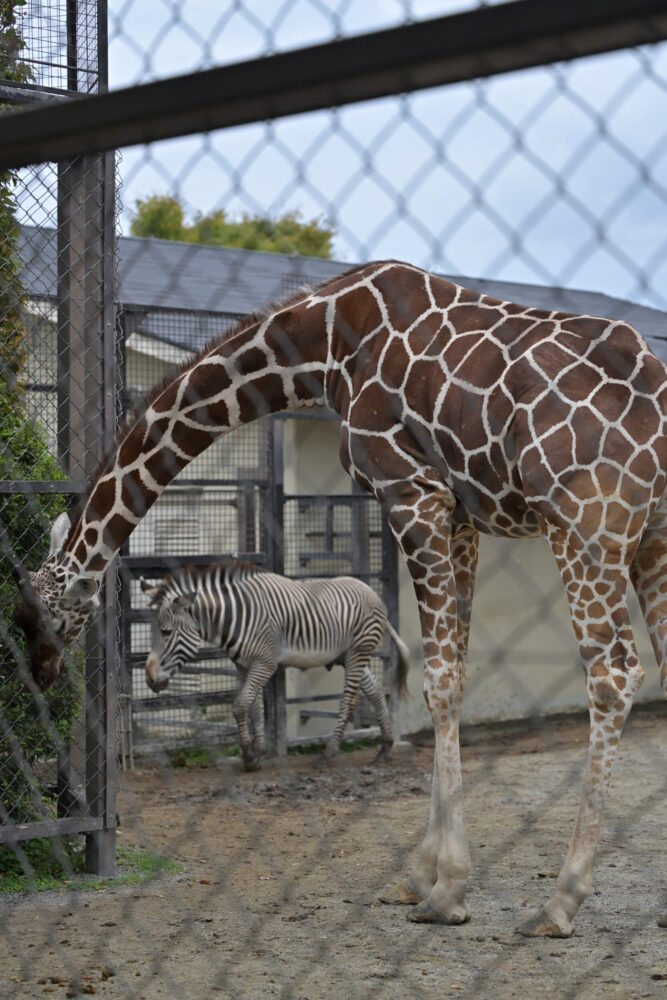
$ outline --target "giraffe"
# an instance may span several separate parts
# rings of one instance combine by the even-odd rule
[[[52,528],[50,556],[34,574],[17,573],[24,597],[17,614],[27,636],[33,676],[42,689],[56,680],[63,651],[94,611],[102,575],[118,549],[174,476],[221,434],[269,412],[326,404],[341,416],[341,461],[352,477],[380,501],[412,578],[420,616],[424,657],[424,693],[434,724],[435,744],[430,815],[413,871],[384,894],[384,902],[410,905],[409,918],[417,922],[459,924],[470,919],[465,894],[471,862],[464,822],[458,731],[479,536],[546,537],[563,579],[585,677],[590,714],[590,740],[579,808],[569,848],[552,897],[518,929],[525,935],[570,936],[574,917],[590,891],[602,808],[622,727],[644,676],[633,642],[626,600],[629,580],[637,590],[667,694],[667,370],[632,327],[618,321],[534,309],[473,292],[408,264],[385,261],[362,266],[246,318],[150,394],[143,408],[128,421],[92,482],[81,512],[72,525],[62,515]]]

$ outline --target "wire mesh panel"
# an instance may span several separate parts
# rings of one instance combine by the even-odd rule
[[[2,785],[2,841],[21,853],[20,842],[45,835],[88,832],[88,864],[92,870],[113,870],[115,818],[115,752],[107,734],[115,732],[115,575],[108,575],[101,618],[66,658],[58,690],[42,695],[29,676],[25,648],[8,611],[14,604],[10,569],[17,558],[34,570],[49,552],[49,534],[56,517],[74,506],[115,429],[117,388],[113,298],[114,156],[94,154],[2,175],[2,246],[0,300],[3,417],[1,489],[2,584],[7,606],[3,620]],[[2,5],[0,61],[5,107],[52,101],[55,92],[98,92],[101,85],[100,42],[106,66],[106,40],[100,29],[97,3]]]
[[[220,422],[253,415],[267,399],[308,402],[323,371],[336,406],[366,394],[369,424],[349,446],[349,421],[288,419],[244,425],[185,464],[154,506],[139,511],[124,556],[121,752],[132,757],[132,736],[149,748],[231,740],[234,674],[216,650],[204,650],[163,697],[142,686],[151,619],[137,578],[234,550],[296,577],[345,572],[367,580],[384,598],[420,666],[425,630],[428,690],[437,730],[437,756],[418,669],[399,717],[409,740],[386,765],[374,766],[375,749],[361,749],[326,770],[294,755],[267,762],[257,775],[216,753],[185,771],[144,760],[121,779],[123,858],[150,847],[162,880],[127,891],[106,884],[105,892],[49,911],[33,901],[9,913],[9,974],[31,991],[145,997],[366,997],[519,996],[658,998],[664,991],[664,866],[659,847],[665,822],[662,686],[645,631],[637,639],[647,676],[615,764],[608,817],[598,815],[631,689],[641,679],[625,613],[626,576],[611,594],[594,574],[609,565],[589,542],[589,589],[568,566],[560,579],[545,541],[486,537],[481,543],[461,733],[463,790],[457,740],[474,556],[468,515],[499,505],[493,525],[512,534],[495,477],[508,452],[488,463],[470,428],[491,427],[485,358],[414,394],[412,417],[376,434],[400,395],[416,357],[386,366],[382,350],[363,387],[342,378],[350,334],[369,323],[369,343],[415,338],[407,295],[369,279],[378,296],[354,317],[330,304],[347,268],[373,259],[406,260],[469,290],[423,278],[418,343],[446,313],[464,362],[482,310],[491,310],[514,348],[542,324],[567,325],[568,351],[606,315],[603,338],[620,330],[653,373],[662,371],[623,324],[633,324],[665,362],[666,12],[660,0],[496,3],[405,0],[358,4],[333,0],[243,0],[227,5],[124,2],[110,9],[111,93],[30,120],[26,113],[0,148],[0,164],[124,146],[121,253],[125,411],[196,352],[246,388]],[[58,209],[41,195],[41,172],[26,189],[23,256],[36,276],[26,406],[52,427],[46,446],[85,475],[91,424],[79,380],[85,336],[59,365],[40,343],[73,319],[80,302],[60,280],[63,261],[72,272],[88,247],[55,237],[54,292],[38,289],[48,251],[39,232]],[[605,438],[599,421],[571,438],[592,398],[566,399],[527,421],[540,448],[553,430],[585,479]],[[386,499],[422,599],[418,610],[406,568],[393,563],[379,509],[342,479],[337,458],[340,437],[347,466]],[[297,734],[325,726],[338,685],[316,691],[288,687],[289,724]],[[393,433],[416,484],[434,501],[416,529],[385,455]],[[608,663],[578,678],[567,592],[584,661],[597,649],[599,608],[617,598]],[[617,474],[635,476],[646,454],[618,415],[604,418],[619,431]],[[184,374],[182,404],[162,431],[168,439],[203,409]],[[312,316],[329,333],[340,355],[299,354]],[[597,482],[574,516],[566,498],[560,504],[572,530],[614,491]],[[605,358],[605,405],[616,415],[629,381],[611,374],[617,355]],[[286,378],[279,394],[265,369],[297,358],[315,379]],[[220,330],[244,343],[233,363],[203,345]],[[469,443],[458,450],[448,427],[430,437],[446,398],[449,416]],[[592,729],[582,805],[576,806],[589,721],[575,712],[589,704]],[[456,485],[432,475],[445,453],[460,466]],[[75,217],[77,184],[61,175],[61,204]],[[267,337],[277,300],[311,286],[281,305],[280,340]],[[426,288],[459,297],[462,314],[429,299]],[[132,467],[127,478],[150,496],[156,480]],[[664,547],[660,529],[641,550],[645,563]],[[649,427],[658,413],[651,390],[640,394]],[[42,53],[54,80],[71,61]],[[579,595],[587,603],[592,643],[585,647]],[[462,896],[471,854],[471,920]],[[650,588],[637,562],[632,575],[645,599]],[[446,594],[450,629],[433,610]],[[474,504],[465,487],[484,468]],[[516,470],[508,494],[529,488]],[[381,646],[372,668],[378,679],[387,648]],[[594,892],[590,872],[601,829]],[[586,896],[574,937],[570,918]],[[564,567],[563,549],[552,533],[551,547]],[[655,638],[665,620],[647,615]],[[466,796],[469,847],[460,806]],[[511,934],[520,913],[523,937]],[[327,282],[329,305],[316,289]],[[521,396],[515,412],[532,410]]]

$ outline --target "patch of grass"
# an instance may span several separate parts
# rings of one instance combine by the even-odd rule
[[[323,752],[325,744],[321,742],[314,742],[288,748],[288,755],[317,755]],[[377,739],[373,738],[361,738],[356,740],[348,741],[343,740],[340,747],[341,752],[350,753],[358,750],[377,745]]]
[[[239,747],[235,745],[228,747],[185,747],[167,751],[167,755],[170,765],[175,768],[201,768],[214,767],[222,759],[239,756]]]
[[[148,849],[119,846],[117,850],[117,875],[111,878],[92,877],[85,874],[85,850],[83,844],[73,839],[56,838],[52,841],[44,838],[17,844],[14,851],[4,846],[0,847],[0,893],[19,893],[49,891],[64,892],[74,890],[98,891],[115,886],[146,884],[164,873],[172,873],[182,871],[181,865]]]

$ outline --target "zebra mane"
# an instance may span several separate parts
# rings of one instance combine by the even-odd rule
[[[157,585],[157,591],[150,601],[153,606],[160,604],[166,597],[198,590],[204,577],[219,570],[229,582],[240,580],[267,571],[262,567],[230,556],[219,560],[203,567],[191,565],[180,568],[165,576]]]

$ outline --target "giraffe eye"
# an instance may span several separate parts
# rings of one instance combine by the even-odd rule
[[[55,632],[56,636],[62,636],[65,630],[66,624],[65,620],[64,620],[56,627]]]

